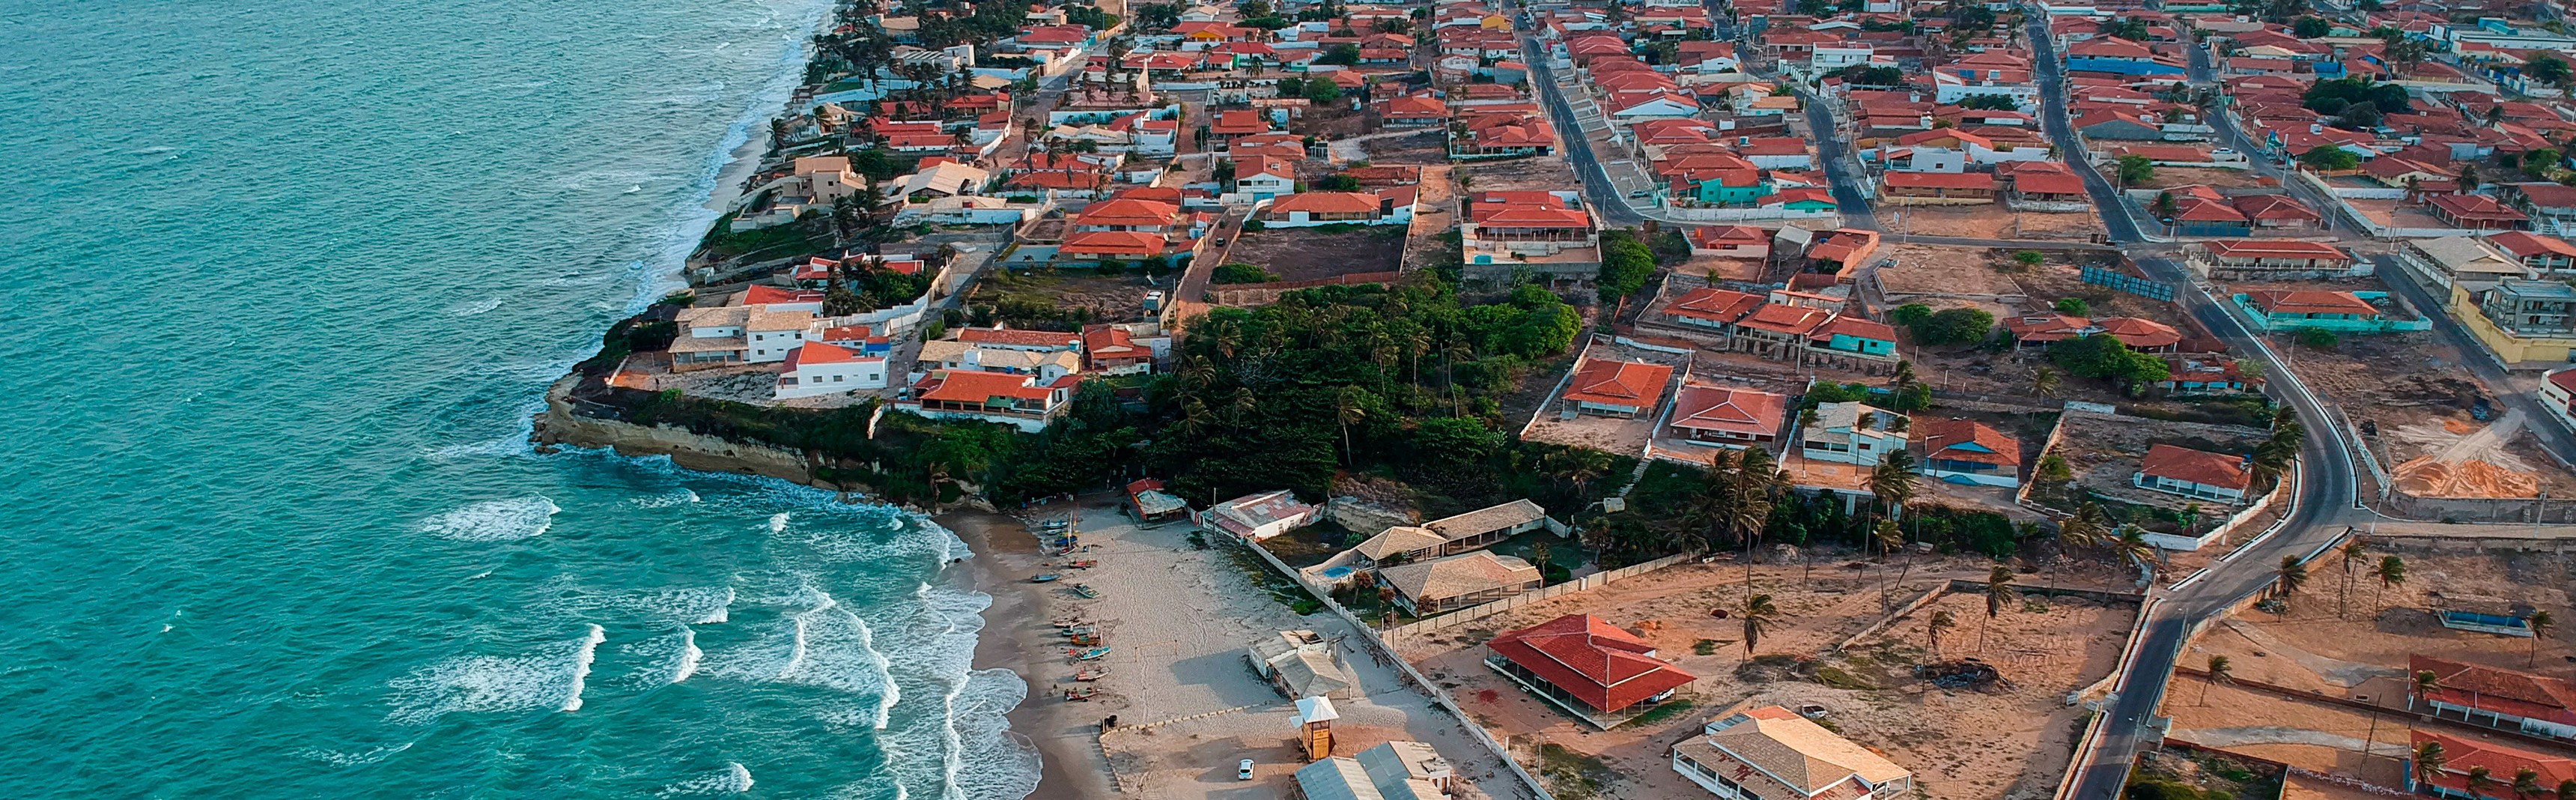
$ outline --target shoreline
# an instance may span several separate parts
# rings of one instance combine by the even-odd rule
[[[933,516],[931,520],[951,530],[977,554],[969,562],[972,587],[992,597],[971,663],[974,669],[1005,668],[1020,676],[1029,689],[1021,702],[1006,714],[1010,736],[1034,747],[1040,762],[1038,781],[1028,800],[1072,800],[1105,797],[1114,791],[1107,777],[1109,766],[1091,733],[1096,722],[1086,706],[1075,706],[1054,698],[1072,671],[1042,667],[1059,661],[1058,645],[1042,625],[1051,620],[1056,605],[1034,584],[1016,576],[1040,559],[1035,538],[1018,518],[992,512],[960,508]]]

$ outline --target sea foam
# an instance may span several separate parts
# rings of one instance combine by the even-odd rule
[[[522,497],[482,501],[424,519],[418,525],[419,530],[443,538],[460,541],[507,541],[531,538],[545,533],[551,525],[551,516],[562,510],[542,494]]]
[[[549,651],[515,656],[458,656],[416,669],[387,683],[394,692],[391,720],[408,724],[425,723],[449,713],[525,712],[540,709],[571,710],[579,708],[581,692],[597,647],[605,639],[602,627],[590,624],[582,637],[560,643]]]

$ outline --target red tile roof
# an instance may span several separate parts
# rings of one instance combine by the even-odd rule
[[[2018,440],[1982,423],[1963,419],[1919,418],[1913,426],[1922,436],[1928,459],[1988,464],[2018,470],[2021,459],[2021,448]]]
[[[1039,383],[1036,376],[960,369],[935,371],[915,386],[918,400],[986,404],[996,398],[1005,398],[1043,403],[1050,397],[1051,385]]]
[[[843,347],[816,342],[809,342],[790,351],[782,369],[791,372],[801,364],[843,363],[862,360],[858,354]],[[881,360],[871,358],[867,360]]]
[[[2212,240],[2202,243],[2214,256],[2229,258],[2324,259],[2350,261],[2352,257],[2337,247],[2326,243],[2295,240]]]
[[[2298,290],[2253,290],[2245,293],[2250,303],[2270,314],[2289,313],[2378,315],[2379,310],[2348,291]]]
[[[1686,293],[1666,307],[1667,314],[1732,324],[1768,301],[1764,297],[1742,292],[1712,288],[1699,288]]]
[[[2431,693],[2431,699],[2458,706],[2476,708],[2565,724],[2576,724],[2576,685],[2567,680],[2510,670],[2410,654],[2408,673],[2434,672],[2440,687]]]
[[[2242,458],[2164,444],[2154,444],[2142,460],[2141,474],[2242,491],[2249,490],[2252,478]]]
[[[2506,231],[2489,237],[2491,243],[2518,258],[2529,258],[2548,255],[2567,257],[2576,257],[2576,246],[2555,237],[2542,236],[2522,231]]]
[[[2410,744],[2419,749],[2432,742],[2440,744],[2444,758],[2442,771],[2428,782],[2464,796],[2472,792],[2466,776],[2471,769],[2484,768],[2499,784],[2475,789],[2479,794],[2510,795],[2509,784],[2520,771],[2527,769],[2537,774],[2539,785],[2552,791],[2562,782],[2576,779],[2576,760],[2519,749],[2493,743],[2417,729],[2410,731]]]
[[[959,329],[958,340],[972,344],[987,344],[1070,349],[1080,340],[1080,336],[1073,333],[1001,328],[979,328],[970,327]]]
[[[1785,419],[1786,398],[1782,395],[1750,389],[1686,384],[1676,395],[1671,424],[1678,428],[1713,430],[1749,435],[1777,436]]]
[[[1364,213],[1377,211],[1380,207],[1380,199],[1375,193],[1314,191],[1291,194],[1275,199],[1267,213],[1281,215],[1301,211],[1311,213]]]
[[[1918,172],[1889,172],[1884,174],[1883,181],[1886,186],[1904,188],[1979,189],[1992,189],[1994,184],[1993,176],[1988,173],[1940,173]]]
[[[1563,398],[1570,401],[1643,408],[1654,406],[1673,371],[1672,366],[1613,360],[1587,360],[1576,371]]]
[[[2172,326],[2146,319],[2127,317],[2115,317],[2093,320],[2103,333],[2116,336],[2124,344],[2133,348],[2147,349],[2165,347],[2180,343],[2182,337],[2179,331]]]
[[[1697,677],[1651,656],[1653,646],[1597,618],[1576,613],[1528,628],[1504,632],[1491,639],[1486,645],[1500,657],[1532,673],[1586,705],[1602,711],[1617,711],[1691,682]]]

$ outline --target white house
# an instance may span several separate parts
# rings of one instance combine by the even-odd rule
[[[1776,705],[1751,709],[1705,723],[1701,736],[1683,740],[1670,748],[1671,768],[1690,781],[1725,800],[1892,800],[1912,795],[1912,773],[1872,751],[1855,744],[1796,713]]]
[[[749,347],[744,360],[748,363],[772,363],[784,361],[791,352],[806,343],[817,315],[803,311],[776,310],[765,306],[751,307],[742,326]]]
[[[1850,42],[1839,44],[1819,44],[1814,46],[1810,59],[1810,65],[1819,72],[1838,70],[1853,66],[1864,66],[1869,64],[1874,54],[1874,45],[1862,42]]]
[[[1287,489],[1248,495],[1214,505],[1202,512],[1197,512],[1195,520],[1201,528],[1226,532],[1250,541],[1270,538],[1311,523],[1320,518],[1321,508],[1299,502]]]
[[[1815,409],[1815,421],[1801,433],[1801,453],[1809,460],[1852,464],[1863,467],[1875,467],[1886,454],[1905,449],[1908,440],[1907,433],[1891,429],[1900,415],[1853,401],[1820,404]]]
[[[780,367],[774,397],[779,400],[826,395],[864,389],[881,389],[888,385],[887,359],[860,355],[846,348],[817,342],[803,345],[790,352]]]
[[[2247,458],[2202,451],[2166,444],[2153,444],[2142,460],[2140,470],[2133,474],[2133,486],[2199,499],[2242,504],[2252,482]]]
[[[1296,193],[1296,177],[1293,163],[1284,159],[1263,156],[1237,162],[1235,193],[1246,196],[1246,202],[1256,202]]]

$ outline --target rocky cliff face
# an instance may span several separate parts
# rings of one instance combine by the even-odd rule
[[[587,448],[608,448],[629,456],[668,455],[682,468],[704,471],[761,475],[834,490],[845,488],[816,480],[814,458],[804,451],[735,442],[669,427],[647,426],[575,414],[569,395],[579,376],[566,376],[549,388],[547,409],[536,418],[531,439],[539,445],[568,445]]]

